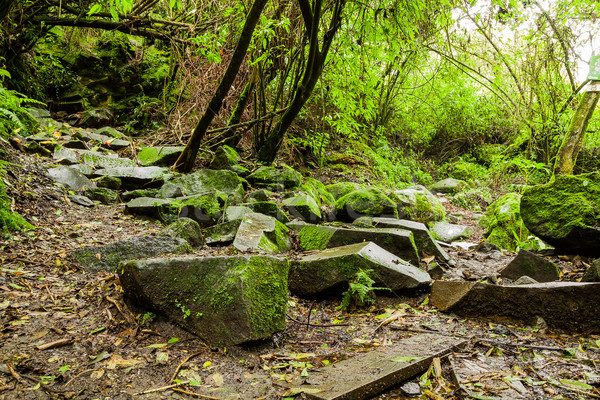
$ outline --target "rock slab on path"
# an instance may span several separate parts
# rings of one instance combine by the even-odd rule
[[[523,276],[527,276],[540,283],[556,281],[560,278],[560,270],[557,265],[537,255],[525,250],[521,249],[515,258],[507,265],[499,271],[500,275],[509,279],[516,280]]]
[[[292,293],[302,297],[311,297],[338,292],[340,294],[346,289],[349,281],[354,278],[357,272],[371,270],[370,277],[375,281],[374,286],[387,288],[393,291],[412,290],[424,288],[430,284],[430,275],[371,242],[364,242],[325,250],[317,254],[308,255],[292,263],[289,278],[289,286]]]
[[[53,179],[57,182],[76,192],[81,192],[90,189],[96,188],[95,184],[79,171],[71,167],[63,166],[59,166],[54,168],[50,168],[48,172],[49,177]]]
[[[198,335],[213,346],[227,346],[241,344],[252,341],[267,339],[274,333],[285,329],[288,294],[287,278],[289,265],[287,260],[268,256],[204,257],[188,257],[156,258],[126,262],[121,264],[118,270],[119,277],[126,295],[137,303],[162,313],[179,325]]]
[[[87,269],[91,271],[97,271],[104,270],[110,272],[114,272],[120,262],[135,259],[145,258],[170,253],[179,254],[191,252],[191,248],[186,240],[167,236],[146,236],[144,237],[135,237],[110,243],[106,245],[90,246],[76,250],[71,255]]]
[[[556,282],[522,285],[501,286],[475,282],[451,281],[435,281],[432,286],[430,299],[434,306],[444,312],[451,312],[458,315],[491,318],[507,318],[536,326],[540,317],[545,321],[548,327],[578,332],[600,332],[600,283]]]
[[[465,340],[430,334],[423,334],[410,337],[390,346],[384,346],[375,350],[347,359],[317,370],[311,371],[310,375],[311,385],[305,385],[308,390],[304,393],[308,399],[321,400],[362,400],[382,392],[388,388],[404,381],[428,369],[434,357],[442,357],[463,346]],[[296,389],[303,389],[302,385]]]

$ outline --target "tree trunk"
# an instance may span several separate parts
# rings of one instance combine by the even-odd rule
[[[288,129],[310,96],[322,72],[328,52],[336,32],[341,24],[342,12],[346,0],[336,2],[329,28],[323,39],[322,51],[319,51],[318,35],[321,16],[321,10],[322,0],[315,0],[312,14],[306,0],[299,0],[301,10],[306,28],[309,33],[309,54],[302,81],[298,86],[291,104],[258,150],[258,160],[270,164],[274,161]]]
[[[573,116],[567,133],[558,152],[554,168],[554,175],[561,175],[572,174],[574,166],[584,138],[587,127],[600,97],[600,92],[585,92]]]
[[[195,128],[184,150],[174,165],[174,169],[183,172],[189,172],[193,168],[200,145],[205,134],[210,124],[221,108],[223,101],[232,85],[247,52],[255,27],[268,0],[255,0],[247,16],[239,39],[229,64],[216,91],[215,92],[204,114]]]

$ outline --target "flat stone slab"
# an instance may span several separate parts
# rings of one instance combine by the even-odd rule
[[[518,379],[510,379],[514,374],[509,364],[502,357],[488,357],[476,359],[469,354],[462,357],[455,355],[449,355],[452,377],[456,384],[460,387],[470,396],[474,398],[483,398],[485,397],[501,400],[521,400],[530,399],[532,395]]]
[[[340,228],[330,226],[308,225],[301,229],[298,235],[300,246],[304,251],[317,250],[322,250],[328,248],[339,247],[351,244],[365,242],[369,241],[374,243],[395,255],[417,266],[420,260],[418,250],[416,246],[412,232],[404,230],[385,228],[380,229],[358,228],[354,229]]]
[[[96,188],[95,184],[79,171],[73,168],[64,166],[59,166],[54,168],[50,168],[48,172],[49,177],[53,179],[57,182],[76,192],[81,192],[89,188]]]
[[[160,312],[179,325],[196,334],[213,346],[229,346],[270,338],[273,333],[285,329],[288,294],[287,282],[288,260],[266,256],[207,257],[187,256],[181,257],[153,258],[122,263],[117,271],[126,296],[144,307]]]
[[[556,282],[525,285],[500,286],[477,282],[450,281],[435,281],[432,286],[430,299],[434,306],[442,311],[467,316],[509,319],[520,321],[526,324],[537,325],[539,317],[543,319],[548,327],[577,332],[600,332],[600,283]]]
[[[412,290],[426,288],[430,283],[431,279],[428,273],[423,271],[371,242],[365,242],[324,250],[319,253],[306,256],[297,261],[292,262],[289,278],[289,286],[292,293],[302,297],[314,297],[325,293],[329,295],[335,293],[341,294],[347,287],[348,281],[355,277],[357,272],[371,270],[370,277],[375,281],[374,286],[387,288],[393,291]]]
[[[137,189],[161,186],[165,180],[167,180],[172,176],[167,168],[155,167],[112,167],[95,171],[95,176],[111,176],[121,179],[123,189]]]
[[[521,249],[515,258],[507,265],[499,271],[500,275],[501,276],[509,279],[516,280],[523,276],[527,276],[540,283],[556,281],[560,278],[560,270],[557,265],[531,252]]]
[[[442,357],[465,345],[465,340],[431,334],[423,334],[404,339],[393,345],[381,347],[377,349],[310,372],[309,379],[311,384],[296,387],[296,389],[306,388],[305,396],[309,399],[322,400],[363,400],[371,397],[426,370],[431,364],[433,358]]]
[[[136,259],[151,257],[170,253],[177,254],[191,252],[191,248],[186,240],[167,236],[147,236],[143,237],[136,237],[114,242],[104,245],[90,246],[75,250],[71,255],[87,269],[91,271],[97,271],[104,270],[110,272],[114,272],[120,262]]]
[[[445,222],[437,222],[432,226],[433,235],[443,242],[450,243],[471,236],[474,232],[473,228],[469,226],[453,224]]]
[[[54,150],[53,155],[53,159],[59,163],[65,165],[70,165],[79,163],[79,155],[74,151],[67,148],[61,146],[57,146]]]
[[[207,228],[203,230],[205,243],[212,246],[217,245],[222,246],[226,246],[233,243],[237,233],[242,220],[240,219],[242,218],[224,222]]]
[[[105,155],[100,153],[89,151],[87,151],[82,153],[81,159],[83,163],[91,166],[97,169],[111,168],[122,167],[136,167],[136,163],[132,160],[127,158],[120,158],[115,155]]]
[[[283,224],[272,217],[257,213],[246,213],[242,218],[232,245],[238,250],[245,251],[284,252],[290,251],[291,246],[289,239],[289,229]]]
[[[363,217],[354,221],[354,225],[365,228],[388,228],[404,230],[410,230],[413,234],[415,243],[418,249],[431,255],[433,255],[441,261],[446,262],[450,261],[450,257],[446,252],[435,240],[424,223],[403,219],[379,217]]]

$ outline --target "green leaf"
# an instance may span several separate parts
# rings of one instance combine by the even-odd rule
[[[174,338],[169,339],[168,342],[170,344],[175,343],[179,341],[179,338],[174,337]]]
[[[560,380],[561,383],[571,386],[574,386],[582,389],[589,390],[593,389],[593,386],[590,385],[586,383],[579,381],[564,379]]]
[[[102,10],[102,6],[99,4],[94,4],[87,13],[88,16],[90,16],[99,12]]]
[[[421,360],[425,358],[426,357],[412,357],[408,356],[410,357],[398,357],[391,360],[394,362],[409,362]]]

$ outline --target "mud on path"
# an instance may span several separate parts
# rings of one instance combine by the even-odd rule
[[[162,227],[158,222],[125,215],[122,206],[97,206],[91,209],[69,202],[64,192],[45,176],[45,160],[16,154],[20,168],[13,170],[11,196],[15,201],[15,208],[38,228],[33,233],[16,233],[2,240],[0,258],[0,399],[282,399],[296,394],[288,389],[292,382],[310,381],[311,370],[426,332],[435,332],[467,339],[468,345],[453,358],[481,365],[502,364],[489,373],[472,367],[472,379],[462,380],[463,388],[481,393],[480,398],[505,398],[510,383],[518,381],[524,389],[523,398],[540,399],[600,398],[600,338],[596,336],[574,336],[515,324],[463,319],[441,313],[429,305],[426,295],[411,297],[379,297],[375,307],[356,313],[345,313],[338,309],[339,299],[311,302],[292,297],[289,301],[287,328],[270,342],[241,348],[214,349],[160,317],[134,307],[124,300],[118,279],[113,274],[86,272],[70,261],[68,255],[72,250],[83,246],[106,243],[130,236],[155,234]],[[427,374],[410,380],[420,384],[419,398],[446,399],[466,398],[465,392],[451,379],[456,367],[444,358],[437,368],[431,368]],[[457,250],[452,255],[461,274],[468,279],[481,279],[514,256],[508,253],[488,257]],[[403,383],[374,398],[381,399],[407,399]],[[578,274],[577,260],[563,259],[560,266]],[[228,254],[231,249],[201,250]]]

